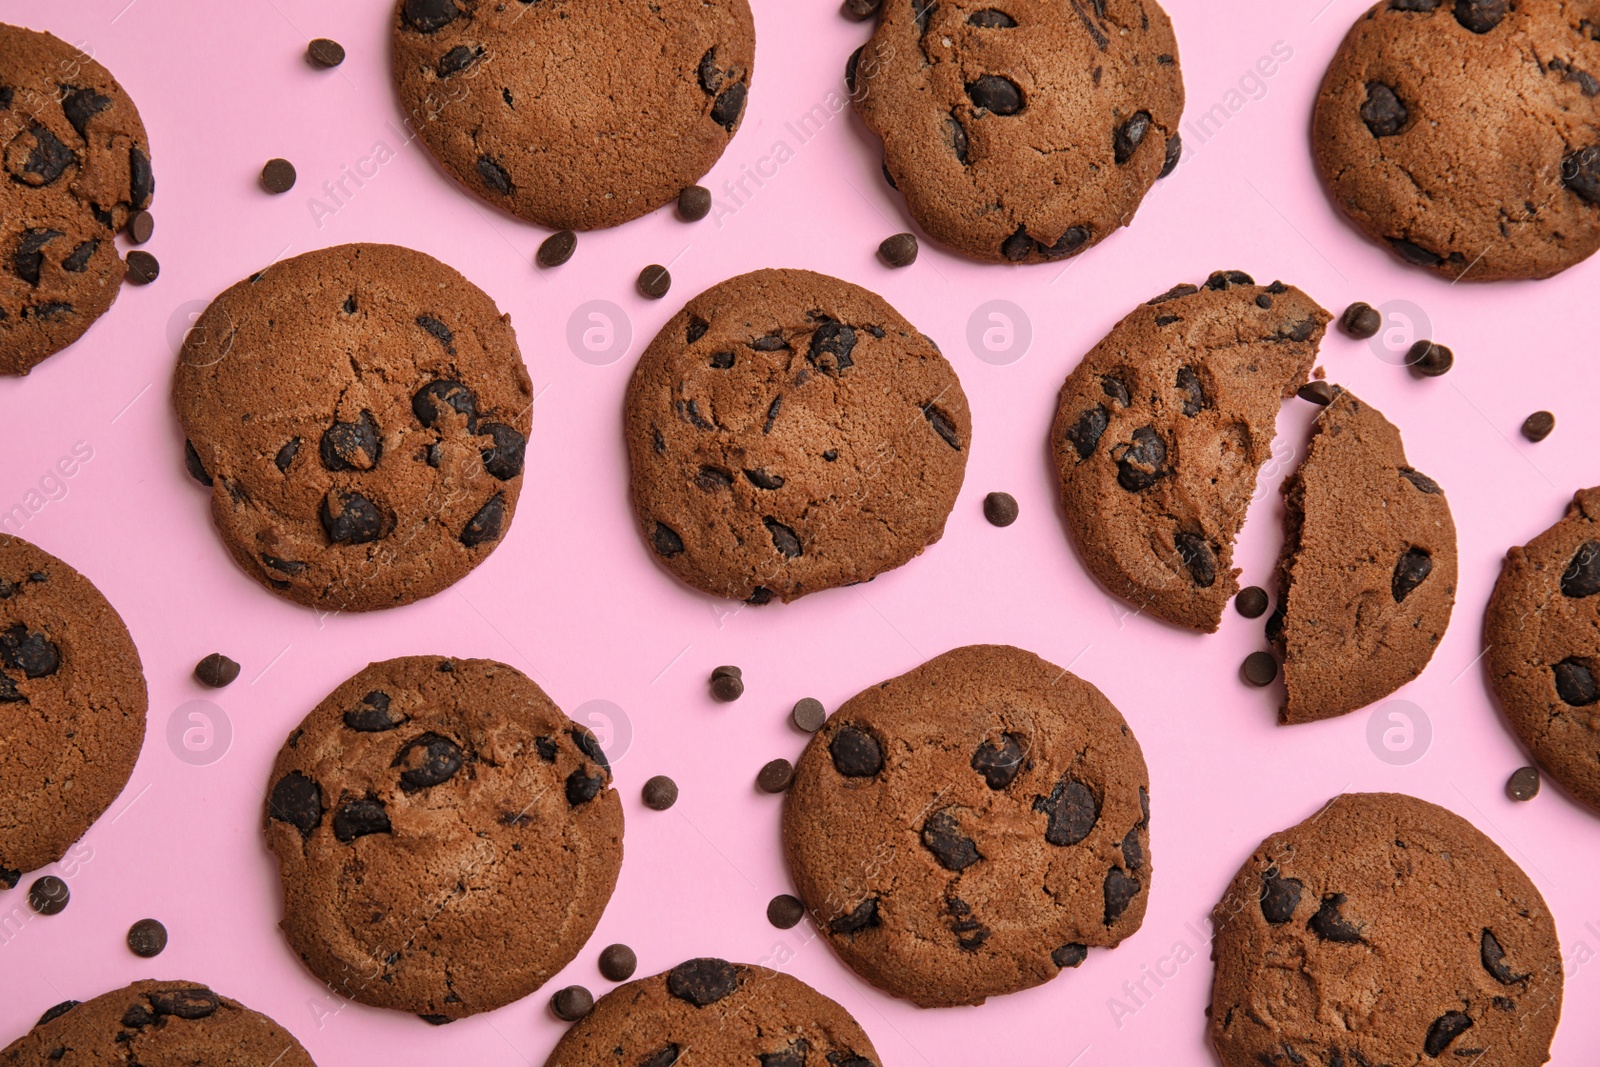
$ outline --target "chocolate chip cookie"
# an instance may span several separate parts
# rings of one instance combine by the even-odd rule
[[[1562,520],[1523,547],[1510,549],[1488,607],[1485,629],[1486,659],[1490,681],[1511,725],[1543,770],[1588,806],[1600,813],[1600,644],[1600,488],[1579,490]]]
[[[801,1067],[810,1064],[838,1067],[878,1067],[878,1056],[866,1034],[844,1008],[797,979],[775,970],[712,958],[690,959],[669,971],[619,986],[596,1002],[592,1011],[563,1034],[544,1067],[590,1067],[600,1063],[663,1067],[690,1061],[711,1064],[759,1064],[763,1067]]]
[[[203,1064],[223,1067],[315,1067],[312,1059],[296,1039],[271,1019],[194,982],[144,980],[83,1002],[67,1000],[47,1010],[33,1029],[0,1052],[0,1065],[11,1067],[59,1062],[67,1064],[141,1064],[157,1067],[180,1064]]]
[[[1254,492],[1258,468],[1269,459],[1280,404],[1304,383],[1331,315],[1299,290],[1277,282],[1261,287],[1241,271],[1214,272],[1203,286],[1184,284],[1150,300],[1123,319],[1072,371],[1062,389],[1051,437],[1068,528],[1088,569],[1109,591],[1157,617],[1201,631],[1215,632],[1227,602],[1238,589],[1232,551]]]
[[[1561,1008],[1562,961],[1553,920],[1536,886],[1496,844],[1454,813],[1408,795],[1370,793],[1340,795],[1301,824],[1267,838],[1244,865],[1213,912],[1215,977],[1208,1030],[1224,1067],[1258,1067],[1265,1063],[1346,1065],[1468,1063],[1534,1067],[1546,1062]]]
[[[639,360],[626,395],[626,427],[633,501],[646,540],[656,557],[680,579],[710,594],[759,604],[862,581],[905,563],[939,538],[963,480],[972,429],[967,402],[953,369],[934,344],[879,297],[848,282],[803,270],[761,270],[725,281],[700,294],[666,324]]]
[[[124,789],[139,754],[145,732],[147,693],[138,653],[121,618],[91,582],[68,565],[23,540],[0,534],[0,736],[7,740],[0,758],[0,889],[14,888],[23,873],[59,860]]]
[[[1185,100],[1175,38],[1167,15],[1155,0],[903,0],[886,0],[873,38],[849,59],[845,79],[857,113],[884,144],[884,176],[903,194],[909,212],[930,235],[970,258],[998,262],[1046,262],[1074,256],[1128,223],[1152,184],[1176,166],[1181,149],[1177,128]]]
[[[1094,686],[1028,652],[1005,645],[960,647],[846,701],[810,741],[799,761],[784,808],[783,833],[790,874],[818,929],[849,966],[879,988],[923,1006],[972,1004],[1042,983],[1083,961],[1090,947],[1113,947],[1140,927],[1151,881],[1148,776],[1139,745],[1116,708]]]
[[[392,245],[348,244],[311,252],[277,263],[224,291],[202,314],[184,342],[174,383],[174,401],[186,435],[189,473],[211,489],[213,517],[227,547],[247,574],[289,600],[330,611],[361,611],[403,604],[440,592],[478,565],[509,531],[520,491],[533,393],[508,317],[468,279],[428,255]]]
[[[126,269],[113,242],[134,212],[149,206],[154,189],[148,137],[133,103],[111,74],[90,56],[49,34],[0,23],[0,142],[4,147],[5,178],[0,186],[0,336],[0,374],[24,375],[41,361],[76,341],[115,301]]]
[[[1282,487],[1286,507],[1284,543],[1278,564],[1278,607],[1266,627],[1282,661],[1286,695],[1279,715],[1282,723],[1301,723],[1340,715],[1373,703],[1417,676],[1429,662],[1448,624],[1455,597],[1457,574],[1456,536],[1451,511],[1439,484],[1407,463],[1399,432],[1380,412],[1341,388],[1316,421],[1304,462]]]
[[[755,46],[753,20],[747,0],[656,0],[644,6],[628,0],[558,0],[496,3],[485,0],[399,0],[392,21],[393,70],[407,122],[445,169],[475,195],[524,219],[558,229],[586,230],[626,223],[671,201],[711,169],[739,127],[750,85]]]
[[[1363,231],[1407,261],[1453,279],[1547,278],[1579,262],[1600,248],[1600,0],[1381,0],[1351,28],[1325,75],[1314,111],[1313,140],[1317,165],[1335,203]]]
[[[276,857],[284,898],[283,930],[306,966],[341,996],[443,1022],[499,1007],[534,991],[575,957],[592,932],[615,886],[621,860],[623,815],[606,757],[592,732],[573,723],[527,676],[495,661],[416,656],[373,663],[337,688],[293,730],[272,768],[265,832]]]

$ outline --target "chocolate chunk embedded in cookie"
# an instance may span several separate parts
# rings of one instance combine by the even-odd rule
[[[1600,4],[1593,0],[1455,0],[1382,0],[1353,25],[1327,71],[1314,109],[1313,140],[1317,165],[1335,203],[1362,230],[1406,261],[1454,279],[1546,278],[1586,258],[1600,246],[1600,27]]]
[[[510,528],[520,491],[533,393],[510,323],[487,295],[450,267],[422,253],[391,245],[349,244],[315,251],[277,263],[226,290],[203,312],[184,342],[174,383],[174,401],[185,432],[190,473],[211,489],[213,517],[227,547],[247,574],[288,599],[327,610],[361,611],[407,603],[446,589],[490,554]]]
[[[121,618],[91,582],[66,564],[20,538],[0,535],[0,734],[6,741],[0,753],[0,891],[16,886],[22,874],[60,859],[124,789],[140,751],[146,728],[147,693],[139,655]]]
[[[447,171],[477,196],[526,220],[559,229],[588,230],[627,222],[672,201],[704,175],[722,154],[744,115],[754,56],[754,27],[748,0],[659,0],[643,6],[628,0],[562,0],[496,4],[469,0],[398,0],[392,18],[393,71],[408,124]]]
[[[102,64],[50,34],[0,23],[0,147],[4,153],[5,176],[0,179],[0,374],[25,375],[33,366],[77,340],[116,300],[125,269],[113,241],[135,212],[148,206],[154,190],[148,137],[131,99]]]
[[[1012,0],[999,9],[986,0],[886,0],[873,38],[847,64],[846,80],[856,111],[884,144],[884,173],[905,198],[910,213],[929,234],[970,258],[1000,262],[1041,262],[1070,258],[1129,222],[1150,186],[1177,162],[1184,95],[1172,25],[1156,0]]]
[[[605,756],[593,734],[569,720],[530,679],[500,662],[416,656],[373,663],[337,688],[295,729],[277,757],[268,789],[265,833],[277,858],[284,899],[283,928],[292,947],[312,972],[344,998],[446,1021],[499,1007],[536,990],[575,957],[594,929],[615,885],[622,851],[622,810]]]
[[[801,757],[784,807],[783,834],[790,872],[822,935],[854,970],[878,987],[923,1006],[969,1004],[1036,985],[1081,962],[1089,947],[1113,947],[1141,926],[1151,879],[1148,778],[1140,747],[1115,707],[1092,685],[1026,651],[1006,646],[969,646],[946,653],[845,703],[814,736]]]
[[[707,593],[757,604],[866,580],[905,563],[940,537],[963,479],[972,428],[967,403],[954,371],[933,343],[874,293],[837,279],[803,270],[761,270],[725,281],[700,294],[666,324],[639,360],[626,395],[626,428],[634,506],[650,551],[676,576]]]
[[[1214,272],[1203,286],[1181,285],[1147,302],[1126,317],[1073,369],[1062,389],[1051,437],[1068,527],[1088,570],[1112,593],[1161,618],[1202,631],[1216,631],[1227,601],[1239,587],[1231,553],[1255,489],[1258,468],[1269,459],[1279,405],[1304,383],[1331,315],[1299,290],[1278,282],[1260,287],[1241,271]]]
[[[1373,1065],[1459,1062],[1535,1067],[1546,1061],[1562,1005],[1562,960],[1552,917],[1535,885],[1496,844],[1459,816],[1432,804],[1400,794],[1341,794],[1301,824],[1267,838],[1244,865],[1213,912],[1215,977],[1210,1012],[1210,1037],[1225,1067],[1258,1067],[1266,1063]]]
[[[83,1002],[66,1001],[48,1009],[31,1031],[0,1051],[0,1063],[8,1065],[59,1063],[104,1064],[205,1064],[217,1067],[315,1067],[310,1056],[293,1036],[272,1020],[195,982],[143,980]]]
[[[1490,682],[1514,730],[1543,770],[1589,807],[1600,813],[1600,626],[1600,488],[1579,490],[1561,520],[1523,547],[1510,549],[1489,604],[1485,626],[1486,660]]]
[[[604,995],[587,1015],[563,1034],[544,1067],[588,1067],[601,1063],[661,1067],[688,1061],[691,1048],[695,1062],[790,1067],[827,1064],[833,1067],[876,1067],[879,1058],[866,1034],[844,1008],[786,973],[707,957],[687,961],[665,973],[627,983]]]
[[[1373,703],[1422,673],[1447,627],[1455,597],[1457,562],[1455,529],[1446,498],[1437,482],[1408,465],[1398,430],[1380,412],[1341,389],[1316,421],[1304,462],[1282,487],[1285,503],[1285,541],[1278,565],[1280,624],[1269,624],[1269,633],[1283,662],[1286,694],[1279,721],[1299,723],[1340,715]]]

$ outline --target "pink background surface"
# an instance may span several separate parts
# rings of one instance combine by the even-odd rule
[[[1504,552],[1555,521],[1574,489],[1597,481],[1596,263],[1545,282],[1455,287],[1393,261],[1339,220],[1318,188],[1306,145],[1309,108],[1328,58],[1367,0],[1244,0],[1229,7],[1171,0],[1192,121],[1219,103],[1228,116],[1208,141],[1186,125],[1187,158],[1146,200],[1133,226],[1066,266],[971,265],[925,242],[914,267],[892,272],[874,259],[876,244],[909,221],[878,173],[879,151],[848,110],[803,144],[786,125],[838,91],[845,57],[869,35],[826,1],[756,4],[758,56],[745,124],[707,181],[732,213],[686,226],[667,209],[613,231],[584,235],[570,265],[540,274],[529,262],[545,232],[494,212],[456,189],[417,144],[404,145],[388,67],[388,2],[87,0],[69,4],[0,0],[0,17],[78,42],[108,66],[139,105],[154,147],[157,283],[128,290],[81,342],[20,380],[0,380],[0,509],[22,501],[80,441],[94,454],[18,532],[84,571],[123,614],[141,651],[152,703],[145,749],[128,788],[64,865],[73,904],[59,917],[33,917],[18,889],[0,898],[0,1045],[62,998],[87,998],[142,976],[196,978],[278,1019],[324,1064],[541,1063],[561,1033],[545,998],[570,981],[604,992],[595,957],[613,940],[634,946],[644,975],[702,953],[780,966],[845,1004],[873,1038],[884,1064],[1215,1062],[1203,1036],[1211,975],[1203,918],[1254,844],[1344,790],[1408,791],[1466,816],[1522,864],[1551,905],[1571,966],[1555,1063],[1587,1062],[1600,1040],[1600,898],[1600,822],[1549,784],[1533,803],[1512,805],[1502,783],[1525,760],[1484,690],[1480,615]],[[1414,763],[1387,763],[1368,745],[1369,711],[1294,729],[1275,726],[1276,691],[1245,688],[1236,667],[1261,641],[1259,625],[1228,612],[1219,635],[1200,637],[1133,615],[1090,581],[1063,534],[1044,443],[1059,383],[1085,350],[1140,300],[1223,267],[1296,283],[1335,313],[1352,300],[1411,302],[1458,357],[1449,377],[1419,382],[1363,344],[1330,332],[1323,365],[1402,427],[1411,461],[1446,487],[1460,532],[1460,603],[1430,669],[1396,696],[1428,717],[1432,742]],[[834,708],[855,692],[959,644],[1013,642],[1073,670],[1105,690],[1133,726],[1151,766],[1155,883],[1141,931],[1046,985],[972,1009],[922,1011],[866,988],[808,930],[769,927],[764,903],[789,888],[778,845],[779,800],[754,791],[759,765],[803,748],[786,711],[807,694]],[[168,396],[176,339],[205,300],[276,258],[348,241],[391,241],[426,251],[459,268],[511,314],[538,394],[520,517],[495,555],[452,590],[401,610],[326,619],[269,595],[232,565],[210,525],[206,493],[187,477]],[[597,699],[624,709],[612,723],[592,718],[614,759],[628,824],[622,879],[593,941],[540,995],[446,1027],[334,1000],[281,940],[275,867],[259,833],[266,771],[289,729],[330,689],[369,661],[413,652],[498,658],[527,672],[575,717]],[[966,484],[942,540],[911,564],[868,585],[743,611],[690,592],[653,563],[633,525],[619,428],[622,391],[637,353],[687,297],[735,273],[766,266],[811,267],[872,287],[943,345],[972,401],[974,433]],[[580,361],[566,343],[568,316],[591,299],[613,300],[632,323],[627,355],[603,367]],[[1013,300],[1031,321],[1032,345],[1008,366],[979,360],[965,338],[973,310],[989,299]],[[1245,582],[1267,582],[1280,539],[1282,463],[1269,466],[1237,554]],[[205,699],[232,736],[186,763],[167,742],[168,723],[186,702]],[[382,143],[394,156],[319,225],[309,200]],[[148,914],[167,923],[172,944],[156,961],[136,960],[121,944],[129,923]],[[794,155],[738,206],[720,189],[783,140]],[[207,693],[189,677],[196,659],[218,648],[245,665],[232,688]],[[713,704],[704,679],[722,661],[742,664],[748,691],[736,705]],[[295,190],[270,198],[255,183],[263,161],[281,154],[300,169]],[[683,798],[666,814],[643,809],[638,788],[657,772],[677,778]],[[301,58],[308,38],[326,34],[350,50],[341,69],[316,73]],[[671,263],[675,286],[660,303],[635,296],[633,277],[648,262]],[[1022,518],[1005,531],[985,524],[980,501],[995,488],[1017,496]],[[1291,401],[1280,421],[1280,450],[1301,449],[1312,406]],[[1556,411],[1555,435],[1531,446],[1515,430],[1537,408]],[[1267,79],[1248,75],[1275,47],[1290,54]],[[1123,989],[1149,972],[1165,974],[1134,1001]]]

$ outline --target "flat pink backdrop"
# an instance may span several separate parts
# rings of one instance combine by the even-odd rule
[[[845,59],[870,31],[837,15],[832,0],[757,3],[758,56],[745,124],[707,180],[727,211],[690,226],[666,210],[612,231],[583,235],[569,265],[542,273],[529,264],[545,232],[490,210],[457,189],[404,132],[389,73],[389,2],[0,1],[0,20],[52,31],[104,61],[138,103],[153,144],[158,282],[124,294],[83,340],[21,380],[0,380],[0,510],[22,502],[80,441],[94,453],[17,532],[82,569],[121,611],[140,649],[152,699],[146,746],[128,788],[65,865],[73,904],[57,918],[32,917],[19,890],[0,896],[0,1044],[24,1031],[46,1007],[146,977],[196,978],[278,1019],[324,1064],[541,1064],[563,1029],[545,1007],[549,992],[574,981],[604,993],[595,957],[614,940],[634,946],[644,975],[700,954],[778,965],[843,1003],[870,1033],[884,1064],[1215,1062],[1204,1037],[1211,975],[1204,917],[1253,845],[1343,790],[1403,790],[1456,810],[1497,841],[1532,877],[1555,913],[1570,974],[1555,1063],[1589,1062],[1599,1038],[1600,823],[1550,784],[1533,803],[1509,803],[1502,784],[1525,759],[1484,689],[1480,616],[1504,552],[1557,520],[1574,489],[1599,481],[1596,262],[1544,282],[1454,286],[1396,263],[1341,222],[1319,188],[1306,147],[1310,106],[1328,58],[1367,0],[1240,0],[1219,17],[1214,4],[1171,0],[1189,101],[1188,154],[1125,230],[1065,267],[971,265],[924,241],[917,264],[895,272],[875,260],[877,242],[911,224],[879,173],[879,150],[848,109],[835,115]],[[1354,300],[1407,302],[1458,355],[1448,377],[1419,382],[1363,344],[1330,332],[1321,362],[1403,428],[1410,460],[1447,488],[1460,533],[1457,616],[1426,673],[1395,696],[1427,717],[1403,764],[1384,761],[1368,743],[1371,711],[1289,729],[1274,725],[1278,693],[1245,688],[1236,667],[1261,641],[1260,624],[1228,612],[1219,635],[1200,637],[1129,613],[1090,581],[1063,534],[1045,443],[1059,383],[1083,353],[1140,300],[1223,267],[1298,284],[1334,312]],[[786,712],[806,694],[834,708],[855,692],[957,645],[1000,641],[1028,648],[1098,684],[1132,723],[1151,767],[1153,887],[1141,931],[1046,985],[972,1009],[920,1010],[864,986],[803,926],[779,932],[764,920],[766,900],[789,889],[779,847],[779,801],[753,788],[760,764],[803,748]],[[452,590],[400,610],[326,619],[271,596],[231,564],[211,526],[206,493],[186,475],[169,393],[176,337],[219,290],[280,257],[349,241],[389,241],[424,250],[459,268],[511,314],[538,394],[521,514],[496,554]],[[290,953],[281,936],[275,868],[259,833],[267,768],[289,729],[332,688],[369,661],[413,652],[500,658],[533,676],[568,712],[589,718],[609,745],[627,814],[626,855],[619,886],[592,942],[541,994],[445,1028],[333,999]],[[877,290],[944,347],[972,402],[974,433],[966,484],[942,540],[910,565],[866,585],[746,611],[695,594],[656,567],[633,525],[619,424],[623,387],[638,352],[687,297],[735,273],[779,265],[822,270]],[[1267,582],[1280,540],[1282,462],[1269,465],[1237,554],[1245,582]],[[568,342],[568,317],[589,300],[613,301],[632,328],[627,354],[604,366],[579,360]],[[1011,300],[1032,324],[1029,347],[981,360],[966,337],[976,308]],[[135,959],[121,943],[129,923],[148,914],[167,923],[172,943],[155,961]],[[218,648],[245,665],[233,687],[208,693],[189,677],[194,662]],[[198,699],[216,729],[185,762],[167,736]],[[732,706],[710,701],[705,677],[721,662],[742,664],[748,691]],[[273,155],[294,161],[300,184],[279,198],[261,192],[256,175]],[[666,814],[642,808],[639,787],[660,772],[681,783],[681,801]],[[633,278],[649,262],[671,263],[674,289],[659,303],[637,297]],[[330,73],[309,69],[302,53],[315,35],[341,40],[350,58]],[[1313,407],[1292,401],[1280,419],[1280,453],[1299,454]],[[982,496],[999,488],[1017,496],[1022,518],[1003,531],[983,521]],[[1556,433],[1537,446],[1517,436],[1520,420],[1540,407],[1557,413]],[[363,166],[372,177],[335,203],[322,187]],[[746,171],[767,173],[734,202],[723,188]]]

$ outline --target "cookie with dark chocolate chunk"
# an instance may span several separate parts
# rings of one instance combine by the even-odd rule
[[[1141,926],[1151,883],[1148,776],[1140,747],[1116,708],[1092,685],[1022,649],[992,645],[960,647],[851,698],[813,736],[798,763],[784,809],[783,836],[791,876],[819,931],[848,965],[873,985],[925,1007],[969,1004],[1036,985],[1083,961],[1089,947],[1114,947]]]
[[[211,491],[213,518],[231,554],[250,577],[288,599],[329,611],[361,611],[404,604],[437,593],[473,569],[498,546],[512,524],[521,487],[533,392],[507,315],[463,275],[425,254],[393,245],[347,244],[315,251],[273,264],[218,295],[189,332],[179,356],[173,398],[187,438],[185,461],[191,474]]]
[[[266,835],[277,858],[284,903],[283,929],[292,948],[314,974],[345,998],[445,1021],[496,1008],[532,993],[575,957],[593,931],[615,885],[621,861],[623,816],[607,759],[593,733],[573,723],[527,676],[497,661],[415,656],[373,663],[339,686],[290,733],[267,782]]]
[[[1203,286],[1179,285],[1129,313],[1071,372],[1061,391],[1051,439],[1068,527],[1086,566],[1105,588],[1139,610],[1200,631],[1215,632],[1227,602],[1238,589],[1232,549],[1255,491],[1258,470],[1270,457],[1279,405],[1305,382],[1331,315],[1298,289],[1276,282],[1263,287],[1239,271],[1214,272]]]
[[[1535,885],[1497,845],[1468,822],[1444,808],[1402,794],[1366,793],[1339,795],[1303,823],[1268,837],[1244,864],[1213,912],[1215,976],[1209,1013],[1209,1034],[1224,1067],[1258,1067],[1266,1063],[1372,1065],[1458,1062],[1537,1067],[1545,1062],[1561,1010],[1564,967],[1552,917]]]
[[[962,483],[972,434],[967,402],[953,369],[934,344],[876,294],[833,277],[793,269],[756,271],[722,282],[697,296],[664,326],[638,362],[626,395],[626,434],[634,505],[648,550],[676,576],[706,593],[760,604],[863,581],[905,563],[939,539]]]

